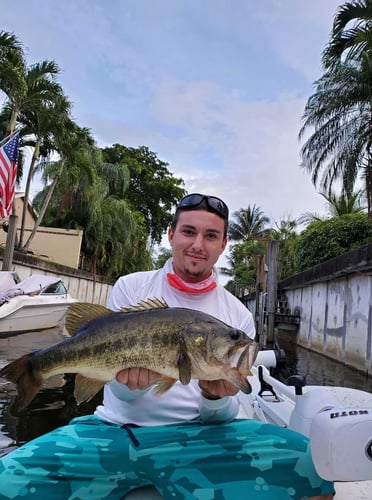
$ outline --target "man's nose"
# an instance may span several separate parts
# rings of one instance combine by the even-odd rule
[[[198,249],[204,248],[203,247],[203,235],[198,233],[199,234],[196,234],[194,239],[193,242],[193,248]]]

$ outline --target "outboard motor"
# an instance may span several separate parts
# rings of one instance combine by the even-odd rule
[[[311,451],[315,467],[319,475],[326,480],[341,481],[360,481],[372,479],[372,408],[339,408],[335,407],[330,410],[324,411],[314,417],[310,430],[310,441]]]

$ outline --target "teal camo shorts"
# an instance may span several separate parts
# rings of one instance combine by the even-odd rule
[[[73,419],[70,424],[46,434],[20,447],[0,459],[0,499],[74,500],[99,499],[122,499],[132,489],[151,484],[167,499],[234,500],[238,498],[265,500],[280,500],[299,499],[334,492],[333,484],[321,479],[316,472],[311,460],[308,439],[295,432],[253,420],[236,420],[230,423],[217,425],[203,425],[196,421],[173,425],[150,427],[125,427],[104,421],[94,416],[85,416]]]

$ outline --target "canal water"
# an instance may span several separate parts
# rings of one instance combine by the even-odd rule
[[[102,393],[98,394],[91,402],[77,406],[73,396],[73,376],[68,376],[66,382],[60,377],[52,377],[26,409],[19,410],[15,389],[13,385],[0,380],[0,453],[9,446],[22,444],[42,434],[67,423],[76,416],[92,413],[101,400]],[[305,376],[307,384],[318,385],[344,386],[366,391],[372,393],[372,377],[368,377],[364,374],[335,361],[307,350],[296,345],[294,333],[278,332],[277,339],[281,348],[286,351],[287,365],[281,377],[296,374]],[[12,360],[31,351],[45,347],[65,338],[64,331],[60,328],[41,332],[24,334],[0,340],[0,368]]]

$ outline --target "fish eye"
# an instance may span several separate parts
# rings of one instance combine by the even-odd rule
[[[238,340],[240,338],[240,334],[239,330],[233,329],[231,330],[230,331],[230,338],[233,340]]]

